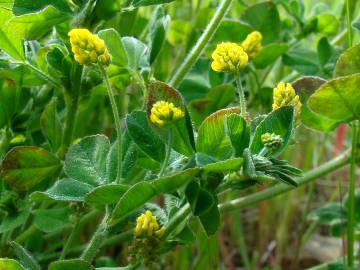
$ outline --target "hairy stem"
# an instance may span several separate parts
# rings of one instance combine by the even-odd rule
[[[59,258],[59,260],[61,260],[65,259],[66,255],[67,255],[68,251],[72,244],[74,239],[77,234],[79,227],[79,220],[80,222],[79,218],[72,227],[71,233],[70,234],[62,250],[61,254]]]
[[[95,232],[92,237],[92,238],[86,248],[83,252],[80,258],[88,262],[91,262],[95,257],[101,247],[103,242],[106,237],[108,232],[107,227],[107,222],[109,215],[108,209],[103,219]]]
[[[170,80],[169,84],[176,88],[179,85],[193,65],[197,60],[203,51],[207,43],[211,38],[220,24],[222,20],[225,16],[233,0],[222,0],[217,9],[213,17],[200,37],[195,45],[187,56],[183,63],[177,70],[173,77]]]
[[[117,163],[118,161],[117,168],[117,182],[120,182],[122,177],[122,135],[120,118],[118,109],[116,103],[114,93],[112,88],[110,82],[108,75],[105,69],[102,65],[99,65],[99,67],[106,85],[113,113],[117,135],[118,150],[117,155]]]

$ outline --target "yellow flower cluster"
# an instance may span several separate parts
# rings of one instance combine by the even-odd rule
[[[283,144],[283,140],[281,136],[274,133],[270,133],[268,132],[261,135],[261,140],[264,146],[273,151],[275,151]]]
[[[165,230],[164,226],[160,228],[159,224],[158,224],[156,216],[153,215],[151,211],[147,210],[147,211],[139,216],[136,221],[135,234],[137,236],[145,236],[149,237],[154,236],[160,237],[164,234]]]
[[[68,34],[70,41],[75,60],[79,63],[83,65],[95,64],[99,63],[106,66],[110,64],[110,55],[105,45],[104,41],[96,35],[92,34],[89,30],[85,29],[72,29]]]
[[[257,31],[254,31],[250,33],[242,43],[241,45],[245,52],[248,54],[249,58],[253,59],[258,55],[262,48],[262,43],[261,45],[262,37],[261,33]]]
[[[214,71],[221,72],[236,73],[245,67],[248,62],[248,55],[241,46],[234,43],[228,42],[218,44],[215,50],[212,54],[213,61],[211,66]]]
[[[183,117],[184,117],[184,112],[173,104],[165,101],[157,101],[153,106],[151,110],[150,118],[151,122],[159,126],[163,126],[168,124]]]
[[[295,111],[295,115],[298,116],[302,105],[298,95],[296,94],[295,90],[290,83],[288,83],[280,82],[277,86],[273,91],[273,103],[272,107],[274,111],[275,110],[281,107],[286,106],[293,106]]]

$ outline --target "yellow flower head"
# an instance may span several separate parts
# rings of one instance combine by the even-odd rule
[[[261,140],[264,146],[273,151],[275,151],[283,144],[283,140],[281,136],[274,133],[270,133],[268,132],[261,135]]]
[[[165,101],[159,101],[152,105],[152,107],[150,117],[151,122],[159,126],[163,126],[168,124],[183,117],[184,117],[184,112],[173,104]]]
[[[92,34],[88,29],[72,29],[68,34],[70,41],[75,60],[82,65],[86,65],[99,63],[106,66],[110,64],[110,55],[105,45],[104,41],[96,35]]]
[[[216,48],[212,54],[213,61],[211,66],[214,71],[221,72],[234,73],[238,72],[245,67],[248,62],[248,56],[242,47],[235,43],[227,42],[225,43],[218,44]]]
[[[288,83],[280,82],[277,86],[273,91],[273,103],[272,107],[274,111],[275,110],[283,106],[293,106],[295,110],[295,115],[298,116],[302,105],[298,95],[296,94],[295,90],[290,83]]]
[[[258,55],[262,48],[262,43],[261,45],[262,37],[261,33],[257,31],[254,31],[247,35],[246,39],[242,42],[241,46],[251,59],[253,59]]]
[[[136,221],[135,234],[137,236],[145,236],[149,237],[154,236],[160,237],[164,234],[165,230],[164,226],[160,228],[159,224],[158,224],[156,216],[153,215],[151,211],[147,210],[147,211],[139,216]]]

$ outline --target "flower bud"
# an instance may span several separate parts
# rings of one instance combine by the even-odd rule
[[[105,66],[109,65],[110,61],[110,55],[105,45],[104,41],[96,35],[92,34],[89,30],[85,29],[72,29],[68,34],[70,41],[75,60],[79,63],[83,65],[95,64],[99,63]]]
[[[237,73],[245,67],[248,62],[248,56],[244,49],[240,46],[235,43],[226,42],[224,43],[218,44],[216,48],[212,54],[213,61],[211,65],[212,69],[217,72]]]
[[[151,110],[150,119],[150,121],[156,125],[160,126],[164,126],[183,117],[184,117],[184,112],[179,108],[174,106],[174,104],[172,103],[167,102],[163,101],[157,101],[153,106]]]
[[[272,107],[274,111],[275,110],[281,107],[286,106],[293,106],[295,111],[295,116],[298,117],[300,112],[300,110],[302,105],[299,97],[296,93],[295,90],[290,83],[285,84],[284,82],[280,82],[277,86],[273,91],[273,103]]]
[[[261,135],[261,140],[264,146],[269,149],[273,151],[274,151],[278,150],[283,143],[284,141],[281,136],[274,133],[270,133],[268,132]]]
[[[248,34],[246,38],[242,43],[241,45],[245,52],[248,54],[249,58],[253,59],[258,55],[262,48],[261,41],[262,41],[262,37],[261,33],[257,31],[254,31],[249,34]]]

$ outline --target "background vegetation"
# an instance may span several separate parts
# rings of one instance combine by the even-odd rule
[[[130,269],[147,266],[128,265],[136,217],[147,209],[152,210],[161,224],[168,228],[166,246],[151,260],[161,269],[327,269],[359,269],[360,192],[355,170],[358,130],[360,54],[360,2],[355,0],[288,0],[266,1],[236,0],[39,0],[0,0],[0,156],[2,161],[0,180],[0,258],[0,269],[12,270],[25,269],[94,269],[87,263],[62,260],[82,257],[99,269]],[[292,83],[304,106],[295,125],[279,129],[290,134],[278,158],[287,161],[286,168],[298,175],[297,167],[305,173],[300,177],[280,177],[274,173],[264,181],[258,174],[252,175],[244,166],[244,148],[251,147],[250,157],[261,152],[254,146],[237,144],[214,150],[215,135],[224,131],[223,124],[206,126],[201,136],[200,126],[208,116],[221,109],[238,106],[237,86],[233,74],[217,73],[211,69],[211,54],[220,42],[240,43],[255,29],[263,34],[262,51],[241,71],[241,83],[244,87],[253,136],[258,117],[272,111],[273,89],[280,81]],[[150,127],[145,111],[152,98],[163,99],[169,97],[168,86],[151,79],[167,83],[179,91],[171,101],[191,115],[191,122],[178,122],[180,132],[175,136],[172,155],[166,173],[158,175],[164,156],[167,141],[159,130]],[[68,35],[71,28],[86,28],[103,39],[112,57],[111,64],[106,70],[93,66],[80,66],[74,59]],[[117,177],[116,128],[104,73],[109,79],[121,120],[123,160],[121,177]],[[91,239],[101,228],[106,206],[116,209],[110,219],[111,227],[102,238]],[[124,199],[123,194],[139,182],[156,182],[156,188],[169,195],[155,197],[150,188],[143,186]],[[185,185],[203,192],[197,205],[183,191]],[[349,242],[355,245],[355,249],[349,267]],[[293,111],[287,113],[282,112],[292,124]],[[193,129],[195,134],[198,153],[194,152]],[[241,179],[236,183],[226,180],[232,177]],[[196,176],[202,181],[187,183]],[[355,231],[355,238],[350,240],[351,230]],[[176,231],[177,222],[185,225]],[[342,168],[351,162],[351,170]],[[217,182],[234,184],[223,186]],[[221,219],[213,218],[221,212]],[[322,85],[323,92],[315,91]],[[121,197],[120,207],[115,206]],[[87,252],[90,246],[95,253]]]

